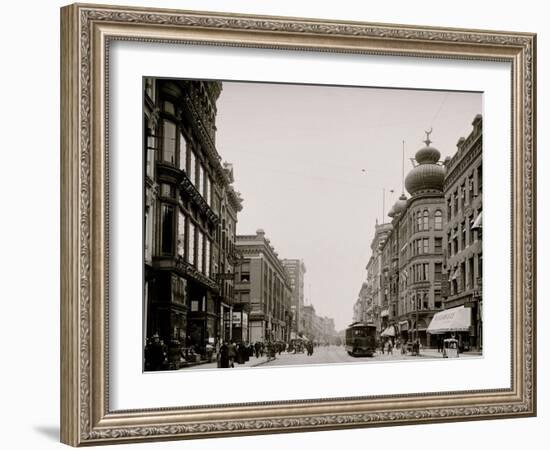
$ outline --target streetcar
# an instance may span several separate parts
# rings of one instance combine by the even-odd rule
[[[372,357],[376,351],[376,325],[359,322],[355,322],[346,329],[345,344],[347,353],[351,356],[367,356]]]

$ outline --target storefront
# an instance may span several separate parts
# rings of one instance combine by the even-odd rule
[[[438,340],[448,337],[455,336],[459,341],[459,346],[462,348],[469,348],[469,337],[471,325],[471,308],[460,306],[436,313],[428,326],[427,333],[431,335],[437,335]]]

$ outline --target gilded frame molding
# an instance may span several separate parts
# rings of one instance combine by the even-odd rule
[[[536,412],[536,122],[536,35],[528,33],[459,29],[274,17],[78,4],[61,8],[61,441],[74,446],[157,440],[307,431],[360,427],[535,416]],[[110,411],[108,404],[108,348],[106,287],[108,283],[106,260],[108,249],[107,234],[107,128],[106,91],[109,42],[113,39],[189,43],[261,48],[506,61],[512,65],[512,203],[512,385],[509,389],[299,401],[133,411]]]

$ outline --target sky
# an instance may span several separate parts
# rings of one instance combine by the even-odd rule
[[[387,212],[402,192],[402,147],[405,140],[405,176],[412,167],[410,159],[424,144],[425,130],[433,129],[431,135],[432,145],[440,150],[443,159],[455,153],[458,139],[471,133],[474,115],[482,113],[482,94],[460,92],[234,82],[223,82],[223,89],[218,102],[216,146],[223,160],[234,164],[235,190],[243,194],[243,210],[238,214],[237,234],[253,234],[262,227],[281,258],[301,258],[306,265],[305,286],[306,304],[313,304],[317,314],[334,318],[337,330],[344,328],[352,322],[353,307],[362,283],[366,278],[366,265],[371,254],[370,246],[376,222],[388,222]]]

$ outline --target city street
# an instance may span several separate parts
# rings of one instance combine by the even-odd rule
[[[420,356],[402,355],[399,350],[390,355],[377,352],[375,356],[371,357],[353,357],[347,354],[343,346],[331,346],[327,347],[316,347],[312,356],[309,356],[305,353],[285,353],[277,354],[276,359],[261,364],[261,367],[272,366],[304,365],[313,364],[343,363],[356,362],[372,362],[402,360],[416,360],[424,358],[439,358],[443,359],[442,353],[438,353],[436,349],[429,349],[421,350]],[[459,358],[470,358],[480,355],[473,353],[462,353]]]

